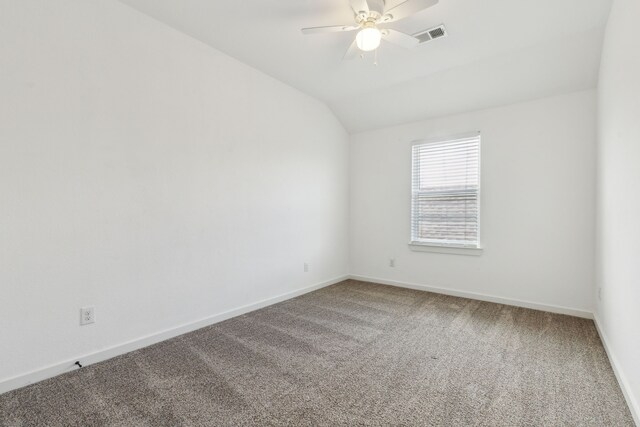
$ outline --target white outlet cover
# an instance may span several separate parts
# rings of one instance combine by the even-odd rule
[[[93,307],[84,307],[80,309],[80,325],[85,325],[93,323],[95,323],[95,308]]]

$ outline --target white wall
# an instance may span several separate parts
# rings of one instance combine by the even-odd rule
[[[0,381],[21,374],[228,310],[345,275],[348,267],[348,136],[327,107],[279,82],[153,20],[116,1],[84,0],[24,0],[0,2]],[[79,327],[79,307],[95,304],[97,324]],[[310,263],[310,273],[303,273],[303,262]]]
[[[640,40],[637,35],[637,26],[640,19],[640,2],[636,0],[615,0],[610,17],[605,40],[598,93],[598,219],[597,286],[601,288],[601,297],[597,299],[596,315],[607,342],[611,356],[638,422],[640,426],[640,212]]]
[[[588,316],[592,311],[594,262],[595,160],[595,137],[596,97],[594,91],[586,91],[509,106],[419,122],[353,135],[351,139],[351,273],[374,279],[435,287],[544,305],[563,307]],[[410,251],[408,244],[410,233],[410,143],[417,139],[454,135],[473,131],[482,131],[482,157],[481,242],[485,252],[479,257]],[[396,268],[389,267],[389,260],[396,258]]]

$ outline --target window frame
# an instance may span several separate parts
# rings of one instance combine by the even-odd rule
[[[412,141],[410,146],[411,172],[410,180],[411,184],[410,193],[410,237],[409,246],[411,250],[423,252],[432,252],[449,254],[472,255],[482,255],[483,249],[481,236],[482,196],[482,187],[481,183],[482,177],[482,136],[480,131],[472,132],[441,137],[422,139]],[[418,145],[426,145],[436,143],[451,142],[452,141],[478,137],[478,179],[477,202],[477,219],[478,223],[477,232],[477,245],[454,244],[431,242],[427,242],[415,240],[413,235],[414,225],[415,200],[414,193],[415,185],[414,178],[416,175],[414,157],[414,147]]]

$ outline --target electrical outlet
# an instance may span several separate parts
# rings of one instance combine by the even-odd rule
[[[602,287],[599,287],[598,290],[598,297],[599,301],[602,301]]]
[[[80,313],[81,314],[80,325],[85,325],[90,324],[95,322],[95,308],[91,306],[92,307],[85,307],[81,308]]]
[[[389,267],[395,268],[395,258],[390,258],[389,263]]]
[[[305,273],[309,272],[309,265],[308,263],[304,263],[304,271]]]

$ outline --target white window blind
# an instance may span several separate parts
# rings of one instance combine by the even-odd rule
[[[413,145],[412,152],[412,205],[411,238],[413,244],[475,248],[479,248],[480,212],[480,134],[469,137],[443,140],[434,142],[418,142]]]

